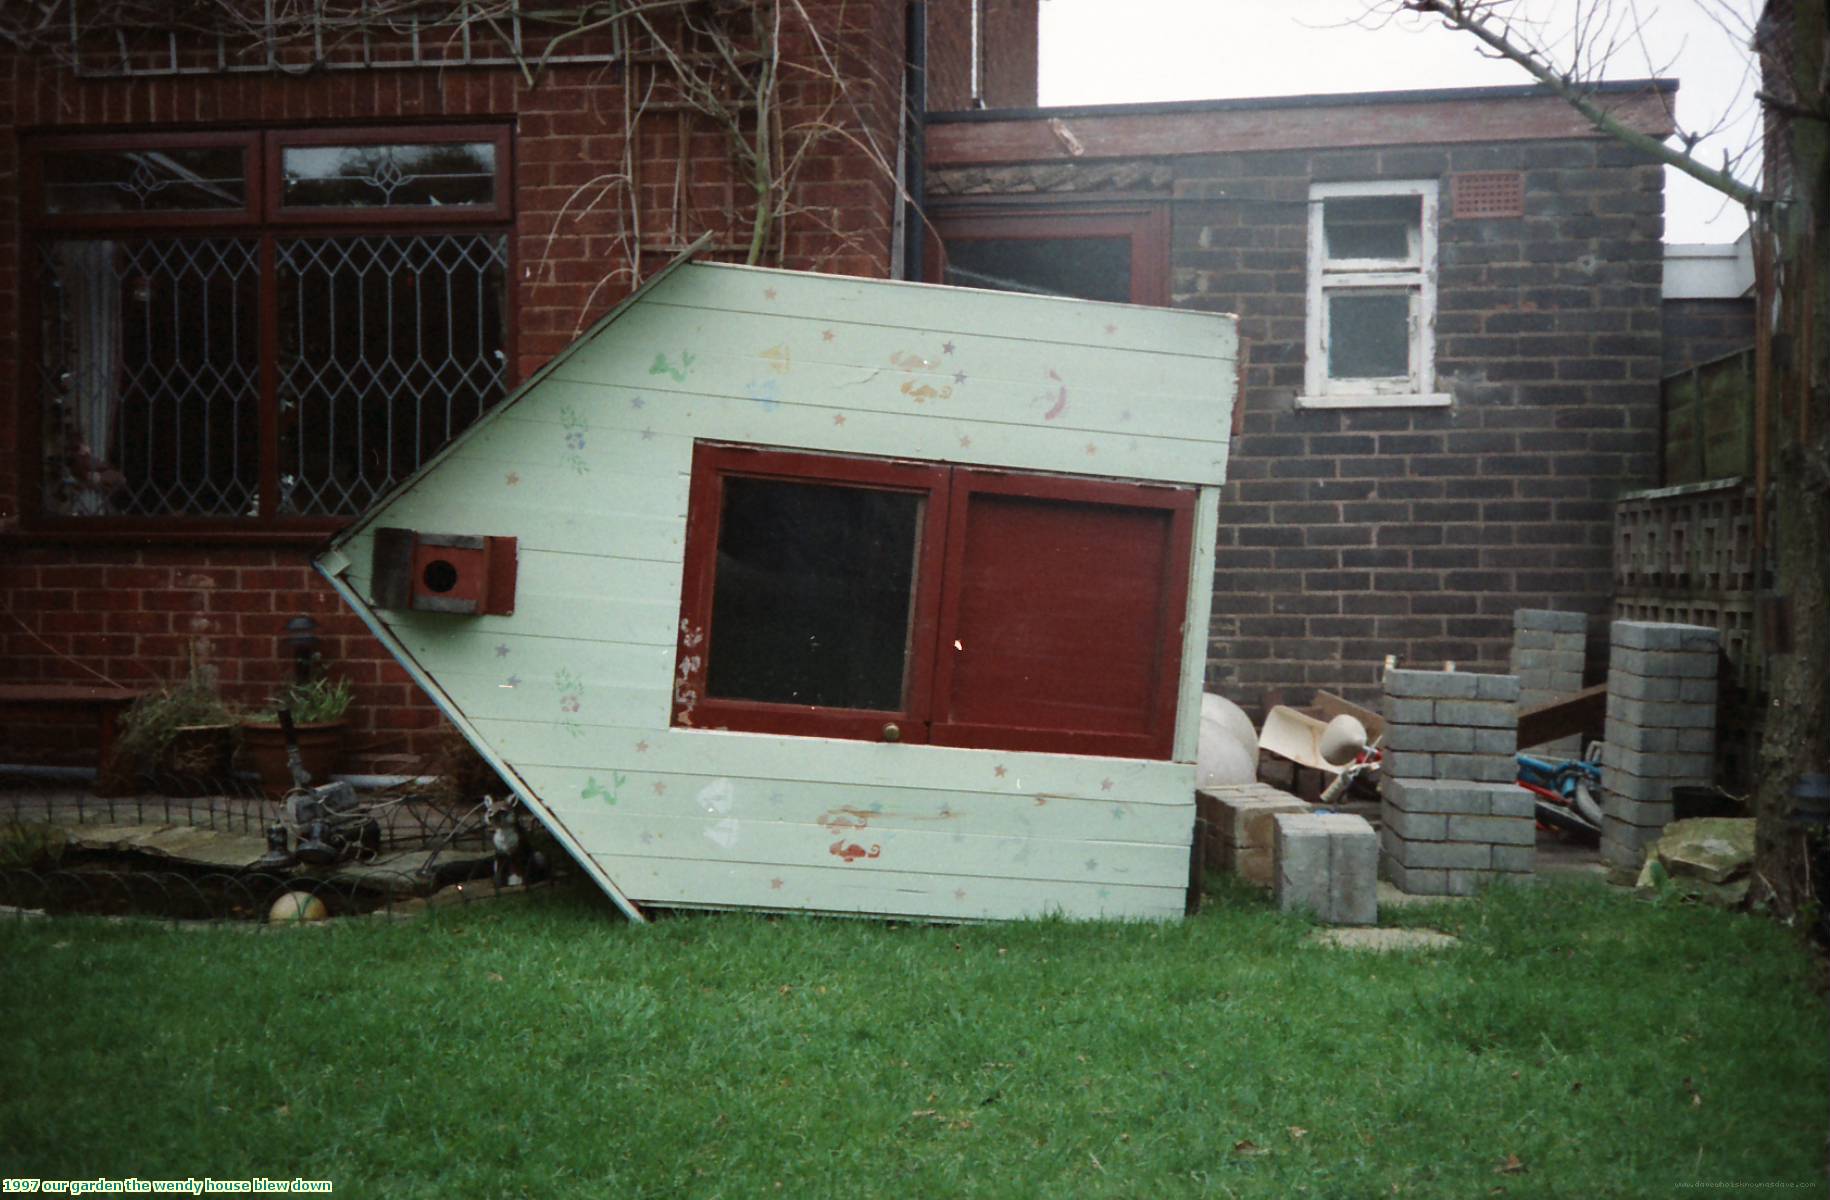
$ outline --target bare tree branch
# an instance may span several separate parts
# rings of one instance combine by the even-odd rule
[[[1599,130],[1696,179],[1751,210],[1761,211],[1772,204],[1769,195],[1736,179],[1727,169],[1712,168],[1695,157],[1689,148],[1681,151],[1633,128],[1598,104],[1583,80],[1597,76],[1601,65],[1619,49],[1619,38],[1601,28],[1592,8],[1586,10],[1576,29],[1570,69],[1562,73],[1553,68],[1548,55],[1514,34],[1509,22],[1498,15],[1490,0],[1399,0],[1403,10],[1440,17],[1449,28],[1471,34],[1493,54],[1517,64],[1577,110]],[[1694,148],[1696,141],[1686,137],[1687,147]]]

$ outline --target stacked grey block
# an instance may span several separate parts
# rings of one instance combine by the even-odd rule
[[[1387,778],[1432,779],[1511,783],[1516,780],[1517,707],[1521,691],[1517,676],[1394,669],[1386,673],[1384,707],[1386,727],[1381,775]]]
[[[1388,880],[1407,894],[1470,895],[1496,879],[1529,876],[1535,869],[1534,797],[1514,784],[1388,778],[1381,781],[1381,864]]]
[[[1612,625],[1603,765],[1603,858],[1612,865],[1633,870],[1641,865],[1644,849],[1674,817],[1672,790],[1680,786],[1707,786],[1714,782],[1718,630],[1701,626],[1616,620]]]
[[[1280,911],[1309,910],[1327,924],[1370,925],[1377,920],[1378,842],[1370,825],[1360,816],[1342,813],[1286,812],[1273,816],[1276,872],[1274,890]]]
[[[1535,830],[1531,796],[1516,786],[1517,711],[1521,688],[1517,676],[1395,670],[1385,676],[1386,753],[1381,770],[1381,866],[1392,883],[1409,894],[1470,894],[1499,876],[1529,875],[1535,869]]]
[[[1515,611],[1511,669],[1521,682],[1520,708],[1527,709],[1569,698],[1581,690],[1584,672],[1587,622],[1586,613],[1523,609]],[[1580,758],[1581,736],[1573,735],[1529,748],[1552,758]]]

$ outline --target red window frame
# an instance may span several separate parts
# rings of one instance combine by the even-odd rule
[[[701,442],[695,446],[684,554],[680,631],[672,721],[676,727],[715,728],[762,733],[1157,759],[1171,758],[1183,651],[1196,493],[1192,488]],[[919,493],[925,498],[911,601],[910,635],[902,705],[893,712],[709,698],[703,694],[707,668],[719,640],[712,616],[724,479],[733,476],[851,485]],[[1025,724],[1021,710],[999,720],[957,721],[950,717],[955,669],[951,653],[961,632],[960,584],[965,576],[969,521],[975,496],[1005,496],[1163,513],[1167,520],[1155,612],[1157,634],[1142,729],[1097,732]]]
[[[52,534],[65,541],[216,542],[315,545],[355,516],[289,516],[279,513],[280,479],[276,243],[293,238],[412,234],[432,237],[499,232],[506,246],[503,295],[505,395],[516,386],[519,254],[514,205],[514,126],[502,123],[357,125],[328,128],[199,129],[138,133],[65,133],[21,138],[23,250],[41,239],[111,235],[124,238],[198,235],[203,232],[255,240],[262,283],[258,317],[262,417],[258,516],[233,517],[174,513],[85,517],[44,512],[42,463],[43,405],[37,382],[39,295],[24,271],[17,285],[20,317],[18,482],[21,531],[29,535]],[[490,141],[496,148],[496,204],[488,206],[403,206],[398,209],[279,206],[279,151],[288,145],[421,143]],[[242,208],[142,213],[45,213],[42,202],[43,158],[54,152],[200,146],[242,146],[247,195]]]
[[[936,236],[927,239],[922,270],[928,282],[945,283],[946,243],[952,240],[996,239],[1127,238],[1131,244],[1130,303],[1163,306],[1170,304],[1168,264],[1169,220],[1164,205],[1153,202],[1088,206],[1052,205],[998,206],[962,206],[939,209],[930,216]]]
[[[931,650],[938,613],[943,542],[931,532],[947,525],[947,471],[938,465],[781,451],[701,442],[695,446],[685,553],[681,634],[674,716],[675,725],[724,726],[752,731],[875,740],[883,739],[886,725],[896,724],[899,741],[925,741],[933,658]],[[719,636],[712,619],[717,554],[723,511],[724,480],[732,476],[857,486],[919,494],[924,498],[917,548],[902,706],[893,712],[712,698],[704,694],[706,668]]]

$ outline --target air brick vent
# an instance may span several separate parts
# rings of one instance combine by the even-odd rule
[[[1452,210],[1454,219],[1514,218],[1523,216],[1524,187],[1522,173],[1511,171],[1458,172],[1452,176]]]

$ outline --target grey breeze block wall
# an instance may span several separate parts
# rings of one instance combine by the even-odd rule
[[[1235,438],[1221,512],[1208,685],[1252,707],[1269,687],[1300,697],[1321,686],[1373,703],[1383,655],[1425,668],[1450,658],[1469,671],[1506,672],[1515,608],[1550,608],[1605,615],[1610,608],[1612,502],[1620,492],[1651,484],[1656,467],[1663,193],[1660,169],[1623,147],[1597,139],[1437,147],[1239,154],[1177,161],[1172,256],[1176,305],[1237,312],[1248,349],[1243,436]],[[1304,378],[1306,199],[1311,181],[1441,178],[1436,387],[1455,396],[1447,409],[1302,410],[1293,405]],[[1448,181],[1454,171],[1523,170],[1524,218],[1455,219]]]

